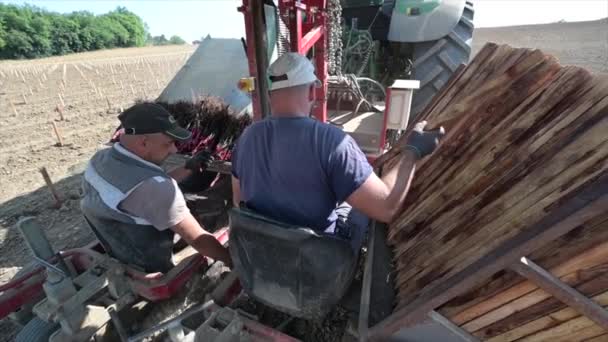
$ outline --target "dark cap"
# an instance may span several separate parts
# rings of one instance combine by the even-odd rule
[[[168,111],[158,104],[150,103],[139,103],[129,108],[122,113],[118,117],[122,124],[125,134],[132,135],[159,133],[163,133],[176,140],[183,141],[190,139],[191,132],[179,126],[176,120]]]

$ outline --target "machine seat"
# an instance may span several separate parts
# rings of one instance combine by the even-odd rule
[[[357,258],[349,242],[337,237],[316,232],[308,228],[289,225],[260,215],[249,209],[234,208],[229,211],[230,228],[229,247],[234,266],[242,286],[248,295],[262,303],[293,316],[308,319],[322,318],[342,298],[349,287],[356,271]]]

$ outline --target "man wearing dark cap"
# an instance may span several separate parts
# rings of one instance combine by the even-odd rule
[[[185,166],[167,173],[159,166],[169,155],[178,152],[174,142],[189,140],[192,133],[178,125],[169,112],[159,105],[151,103],[140,103],[129,108],[119,116],[124,132],[112,147],[97,152],[91,159],[85,171],[83,184],[84,196],[81,205],[83,214],[101,242],[111,255],[124,263],[136,266],[147,272],[166,272],[173,267],[172,250],[175,232],[201,254],[231,266],[229,253],[212,235],[203,229],[189,211],[178,183],[196,171],[201,171],[207,167],[211,157],[207,152],[200,153],[188,161]]]

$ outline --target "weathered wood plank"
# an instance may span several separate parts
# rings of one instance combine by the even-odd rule
[[[471,201],[461,203],[450,215],[422,216],[430,217],[427,222],[437,228],[439,234],[436,239],[429,240],[429,243],[439,244],[443,247],[441,251],[445,254],[451,251],[444,239],[451,230],[450,228],[490,223],[484,220],[484,213],[500,219],[505,224],[507,220],[512,222],[512,217],[499,214],[508,209],[515,213],[522,213],[515,208],[529,208],[531,203],[539,204],[539,200],[544,199],[552,202],[557,199],[553,197],[547,199],[548,191],[559,191],[557,195],[563,195],[565,189],[561,189],[559,185],[564,181],[571,180],[575,177],[580,176],[581,170],[584,178],[580,182],[594,176],[593,169],[590,174],[586,169],[595,167],[597,163],[605,164],[608,153],[607,143],[601,132],[608,129],[608,119],[604,119],[589,133],[569,146],[565,146],[559,154],[552,156],[545,150],[530,154],[528,159],[530,163],[549,163],[556,166],[551,168],[539,168],[531,170],[526,176],[526,182],[510,184],[509,175],[504,175],[501,182],[492,186],[485,187],[484,191]],[[399,245],[396,253],[400,255],[407,251],[408,247],[422,249],[436,258],[442,254],[433,246],[416,244],[417,239],[412,239]],[[595,148],[599,151],[585,160],[572,159],[573,155],[580,154],[579,150],[584,147]],[[500,195],[505,201],[494,201],[484,206],[484,201],[490,200],[492,196],[496,196],[496,191],[506,191]],[[523,173],[528,165],[522,164],[517,168],[513,169],[509,172],[515,177]],[[459,239],[451,239],[451,243],[460,245]],[[475,211],[473,206],[483,206],[479,210]],[[573,162],[577,162],[577,168],[571,168]],[[394,224],[407,224],[407,222],[398,221]],[[471,184],[465,182],[453,181],[459,184]],[[506,185],[512,185],[510,188],[503,190]],[[608,107],[608,97],[604,104]],[[536,208],[532,213],[539,213]],[[567,137],[560,137],[563,141]],[[481,234],[480,229],[475,232]]]
[[[526,337],[517,341],[526,342],[544,342],[548,341],[555,342],[571,342],[582,341],[588,338],[592,338],[606,331],[595,324],[590,320],[583,316],[581,316],[554,327]]]
[[[537,50],[516,49],[503,45],[487,44],[470,64],[452,80],[419,118],[429,121],[431,127],[442,125],[447,128],[447,133],[436,153],[418,163],[416,176],[405,204],[398,218],[389,225],[389,241],[394,249],[399,303],[397,313],[371,330],[373,336],[395,329],[401,324],[410,324],[426,310],[433,310],[459,295],[467,294],[441,312],[458,324],[476,331],[505,320],[520,310],[543,304],[550,296],[508,271],[495,275],[507,259],[506,243],[535,232],[538,222],[552,221],[554,225],[571,225],[564,232],[574,229],[575,233],[553,242],[548,239],[532,239],[528,247],[530,257],[540,265],[554,269],[571,257],[608,240],[608,235],[600,226],[608,217],[605,208],[583,216],[561,210],[565,203],[583,203],[590,188],[597,186],[594,196],[608,195],[608,78],[596,76],[579,67],[561,67],[555,59]],[[573,262],[555,275],[571,281],[575,287],[584,282],[577,273],[579,265]],[[380,159],[376,167],[385,170],[394,167],[400,156],[394,149]],[[546,245],[564,247],[564,256],[547,249]],[[477,293],[471,290],[483,292],[485,298],[466,301]],[[528,321],[541,317],[538,311]],[[523,316],[517,316],[520,324],[525,324]],[[595,264],[603,264],[608,260],[602,259]],[[508,307],[511,302],[519,303],[514,307]]]
[[[544,313],[551,312],[550,309],[559,309],[564,306],[558,301],[552,298],[551,294],[541,289],[537,289],[498,308],[463,325],[464,329],[471,332],[477,332],[482,329],[487,330],[489,335],[494,332],[505,329],[522,321],[531,320]],[[608,288],[608,274],[605,274],[607,268],[603,267],[595,267],[583,273],[579,271],[573,272],[562,278],[566,283],[570,283],[585,294],[592,296]]]
[[[471,321],[487,313],[526,295],[538,289],[537,285],[525,280],[501,292],[492,292],[487,299],[456,314],[447,314],[445,315],[457,324],[463,324]],[[574,285],[585,279],[581,279],[581,275],[589,274],[588,270],[604,263],[608,260],[608,240],[603,240],[607,242],[601,242],[592,248],[586,249],[578,255],[550,269],[550,271],[568,284]],[[601,231],[605,230],[605,223],[597,224]],[[467,297],[472,298],[477,296],[476,292]],[[477,328],[473,330],[481,329]]]
[[[595,337],[583,340],[585,342],[608,342],[608,334],[600,334],[602,335],[595,336]]]
[[[579,270],[581,274],[595,265],[599,265],[608,258],[608,236],[608,211],[604,216],[585,222],[575,229],[531,254],[531,259],[536,260],[538,264],[548,269],[554,274],[561,278],[567,274]],[[495,275],[491,281],[451,301],[440,309],[441,313],[459,324],[468,322],[486,313],[534,290],[535,286],[513,272],[505,271]]]
[[[549,272],[543,269],[532,261],[525,257],[522,257],[521,262],[512,265],[511,269],[535,283],[541,288],[553,296],[579,312],[603,328],[608,331],[608,311],[579,292],[561,281]]]
[[[571,308],[567,308],[565,304],[556,299],[551,297],[546,297],[548,298],[534,305],[528,306],[520,311],[516,309],[508,316],[505,319],[483,327],[483,329],[474,332],[474,335],[484,339],[496,337],[504,338],[518,334],[525,331],[526,335],[543,329],[537,329],[533,328],[540,325],[544,328],[557,325],[558,323],[581,315],[580,313]],[[606,267],[602,267],[601,269],[593,271],[603,273],[598,276],[589,280],[577,287],[577,290],[592,298],[596,302],[601,305],[608,305],[608,292],[605,291],[608,287],[608,275]],[[545,324],[547,320],[549,325]]]
[[[551,312],[546,315],[521,325],[512,328],[507,331],[489,338],[479,334],[475,334],[478,336],[489,342],[508,342],[515,341],[542,331],[544,331],[568,321],[577,317],[583,317],[573,309],[569,308],[565,308],[558,311]],[[604,306],[608,305],[608,292],[603,293],[592,298],[592,299],[598,303]]]
[[[552,240],[572,230],[578,222],[584,221],[603,212],[608,205],[608,174],[600,183],[587,186],[585,190],[555,210],[554,214],[533,225],[534,226],[515,237],[467,267],[463,272],[458,273],[444,282],[436,286],[423,289],[418,297],[413,301],[370,329],[369,338],[373,340],[379,340],[389,336],[403,327],[419,322],[430,311],[444,304],[451,299],[463,293],[498,271],[507,267],[518,259],[520,255],[525,255],[536,249],[539,245]]]
[[[462,191],[462,187],[468,185],[470,189],[474,187],[481,190],[478,191],[484,191],[481,193],[469,193],[464,194],[468,196],[480,196],[484,193],[489,193],[491,189],[487,187],[493,184],[484,184],[476,185],[475,180],[477,179],[456,179],[453,177],[448,177],[453,175],[445,175],[448,179],[455,179],[449,183],[454,189],[453,192],[447,189],[440,191],[434,191],[437,195],[430,195],[428,201],[432,202],[434,200],[438,201],[437,206],[440,208],[448,207],[446,208],[454,207],[458,208],[461,212],[466,213],[470,206],[476,203],[479,204],[479,199],[475,202],[470,202],[469,207],[463,207],[463,203],[454,203],[454,202],[442,205],[441,202],[445,203],[447,198],[453,198],[448,195],[458,194],[458,191]],[[411,214],[415,217],[419,216],[428,218],[425,224],[436,224],[437,226],[441,226],[439,222],[434,222],[444,217],[448,217],[453,215],[444,215],[447,213],[436,210],[435,211],[424,213],[412,211]],[[505,169],[511,161],[505,159],[506,165],[502,166],[498,165],[496,161],[492,163],[492,160],[487,160],[484,165],[492,165],[494,171],[497,175],[488,174],[488,170],[481,172],[485,179],[497,179],[498,175]],[[404,225],[402,231],[408,230],[407,221],[398,221],[394,224]],[[477,163],[469,163],[469,168],[481,168]],[[404,246],[400,245],[399,251],[402,252],[406,249],[408,245]],[[525,155],[525,151],[516,151],[521,155]],[[443,191],[446,191],[446,197],[442,199]],[[477,170],[476,172],[471,172],[470,174],[481,174]],[[423,204],[429,206],[432,204],[426,204],[428,200],[425,200]],[[447,229],[445,230],[441,230],[445,236],[445,231],[450,231]],[[414,196],[417,198],[425,198],[427,197],[422,197]],[[445,214],[441,216],[437,216],[437,214]],[[413,241],[411,245],[416,245]],[[472,216],[469,213],[467,217]],[[466,175],[466,168],[464,172]],[[499,164],[502,161],[498,161]],[[453,223],[454,225],[458,223]]]
[[[596,83],[587,72],[578,68],[564,68],[538,51],[519,51],[506,59],[518,63],[514,65],[502,64],[505,72],[487,80],[481,71],[474,75],[463,72],[461,79],[484,81],[474,94],[465,95],[448,110],[442,112],[441,117],[449,121],[464,116],[468,119],[454,122],[438,155],[422,163],[419,172],[425,174],[424,179],[413,185],[411,197],[419,201],[406,207],[401,216],[391,226],[389,237],[394,243],[399,275],[397,279],[402,304],[412,299],[419,288],[433,284],[458,271],[470,260],[487,252],[525,227],[523,223],[540,219],[547,207],[575,193],[580,186],[603,174],[608,156],[608,140],[602,132],[608,130],[608,118],[604,109],[608,108],[608,87],[603,83]],[[474,134],[489,127],[489,134]],[[441,110],[443,102],[439,101],[434,109]],[[494,53],[486,61],[500,58]],[[500,231],[501,239],[493,238]],[[475,114],[465,116],[467,110]]]

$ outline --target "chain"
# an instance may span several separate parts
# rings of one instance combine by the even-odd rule
[[[329,32],[328,37],[328,51],[327,53],[329,74],[341,77],[342,73],[341,67],[342,65],[342,51],[343,47],[342,40],[342,9],[340,0],[329,0],[327,10],[328,16],[327,24]]]
[[[366,52],[362,62],[360,67],[356,74],[356,76],[361,76],[361,75],[365,70],[368,65],[369,60],[373,52],[375,45],[375,44],[368,30],[366,33],[369,36],[368,39],[369,46],[367,51]]]

